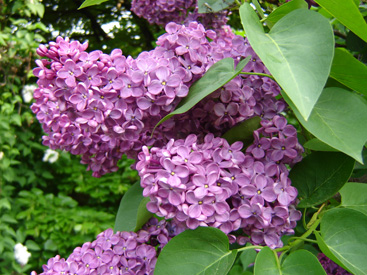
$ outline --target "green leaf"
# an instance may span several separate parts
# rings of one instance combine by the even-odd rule
[[[316,138],[315,138],[308,141],[304,144],[303,143],[303,147],[314,151],[322,151],[333,152],[337,152],[338,150],[330,146]]]
[[[325,243],[323,239],[318,231],[315,231],[314,233],[316,237],[317,243],[322,253],[326,255],[327,257],[340,266],[346,270],[348,269],[332,254],[332,253],[328,247]]]
[[[40,246],[34,241],[32,240],[27,240],[25,244],[28,249],[30,250],[37,251],[41,250]]]
[[[323,142],[336,149],[352,157],[361,163],[363,163],[361,152],[364,145],[367,139],[367,128],[365,124],[367,120],[367,103],[359,96],[340,88],[331,87],[324,90],[312,112],[308,121],[305,121],[286,94],[282,93],[283,97],[293,110],[297,118],[304,127],[316,137]]]
[[[326,275],[326,273],[322,266],[315,255],[310,252],[306,250],[297,250],[289,255],[284,261],[282,265],[282,275],[295,275],[293,274],[301,275],[312,275],[310,274],[318,275],[322,275],[322,274]]]
[[[353,171],[355,161],[345,154],[336,152],[313,152],[293,167],[289,175],[293,186],[297,188],[298,192],[298,196],[301,200],[297,207],[308,207],[320,204],[334,196],[343,185],[347,182]]]
[[[159,125],[173,116],[177,114],[181,114],[186,112],[192,108],[196,104],[204,98],[224,85],[240,74],[240,73],[249,61],[251,59],[250,55],[243,60],[242,59],[234,69],[234,60],[231,58],[225,58],[219,61],[212,66],[210,68],[205,74],[205,75],[193,84],[190,88],[189,92],[187,96],[183,98],[177,107],[174,111],[167,115],[158,122],[154,129]]]
[[[200,227],[194,230],[187,230],[176,236],[164,247],[159,256],[156,264],[154,274],[159,275],[173,274],[178,275],[193,275],[198,274],[205,275],[220,275],[228,273],[237,255],[237,250],[229,250],[229,243],[228,238],[223,232],[218,229],[210,227]]]
[[[361,212],[352,209],[344,208],[333,208],[325,213],[321,221],[321,235],[324,242],[328,248],[338,260],[348,268],[350,272],[357,275],[362,274],[367,274],[367,263],[366,259],[367,243],[367,216]]]
[[[264,247],[259,253],[256,259],[254,273],[254,275],[295,275],[293,274],[302,275],[308,275],[312,274],[317,275],[326,275],[326,273],[318,260],[315,255],[310,252],[306,250],[298,250],[290,254],[284,261],[281,266],[275,252],[268,247]]]
[[[367,25],[363,17],[358,8],[355,4],[353,0],[315,0],[316,4],[317,3],[337,19],[345,26],[365,41],[367,42]]]
[[[254,267],[254,275],[281,275],[280,266],[278,259],[275,252],[268,247],[265,247],[261,249],[261,250],[257,255]]]
[[[272,12],[270,14],[266,19],[266,25],[270,28],[272,28],[276,22],[277,22],[286,15],[292,11],[300,8],[307,9],[308,7],[306,1],[302,0],[294,0],[286,3],[277,8]]]
[[[338,192],[340,192],[342,201],[341,202],[341,206],[359,211],[367,215],[367,184],[363,183],[360,183],[350,182],[345,184],[343,188]]]
[[[95,5],[98,5],[104,2],[109,1],[107,0],[85,0],[82,4],[78,9],[78,10],[84,8]]]
[[[146,222],[153,214],[148,211],[145,207],[147,201],[142,194],[143,190],[140,186],[140,182],[137,182],[125,193],[121,201],[116,217],[114,231],[133,231]]]
[[[223,138],[227,140],[229,144],[231,144],[237,141],[241,141],[244,143],[244,147],[246,147],[252,143],[254,138],[253,137],[253,131],[261,127],[260,123],[261,119],[260,117],[253,117],[253,118],[246,120],[243,122],[235,126],[226,132],[222,137]]]
[[[293,11],[285,16],[276,23],[269,33],[265,33],[256,13],[248,3],[244,3],[240,8],[240,14],[243,27],[250,43],[254,50],[270,72],[296,106],[305,120],[307,120],[327,80],[330,71],[334,50],[334,37],[333,32],[328,20],[318,13],[304,9],[298,9]]]
[[[213,13],[218,12],[222,10],[227,8],[234,3],[235,0],[198,0],[197,7],[198,5],[198,12],[201,13]]]
[[[335,54],[330,74],[330,76],[339,82],[352,89],[367,96],[367,66],[362,63],[356,59],[353,55],[346,50],[338,47],[335,51]]]
[[[240,261],[242,265],[244,271],[245,270],[246,270],[249,265],[255,262],[255,261],[257,254],[255,250],[254,249],[250,249],[248,250],[244,250],[240,255]]]

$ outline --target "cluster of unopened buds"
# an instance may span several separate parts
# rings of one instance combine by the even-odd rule
[[[278,86],[271,78],[255,75],[240,75],[198,103],[188,112],[171,118],[153,130],[158,121],[171,112],[188,93],[192,84],[201,77],[215,63],[224,58],[233,58],[236,64],[251,54],[251,59],[242,72],[269,74],[267,70],[244,38],[234,35],[228,25],[217,31],[207,30],[195,21],[186,26],[173,23],[167,24],[165,34],[158,38],[157,46],[153,51],[141,53],[136,59],[124,56],[120,50],[114,50],[108,55],[100,51],[86,52],[87,45],[59,37],[47,46],[41,45],[36,53],[48,59],[38,60],[34,73],[38,78],[38,87],[34,92],[35,103],[31,107],[48,135],[43,137],[43,143],[53,149],[61,149],[82,156],[82,160],[96,177],[118,170],[117,162],[124,154],[137,160],[135,166],[140,174],[144,195],[150,198],[147,208],[152,212],[172,222],[181,231],[187,228],[193,229],[199,226],[210,226],[218,228],[228,235],[231,242],[264,244],[273,248],[282,246],[280,239],[282,235],[291,233],[301,215],[295,208],[297,192],[288,178],[288,168],[300,160],[303,149],[298,143],[296,131],[281,114],[286,108],[284,101],[276,99],[280,91]],[[55,258],[44,268],[45,272],[59,268],[89,268],[87,274],[104,274],[97,269],[116,268],[118,262],[126,268],[136,268],[145,271],[125,274],[150,274],[156,254],[142,243],[142,247],[133,252],[144,254],[148,262],[138,260],[136,255],[128,254],[134,259],[127,263],[121,253],[116,251],[117,242],[113,248],[95,241],[69,257],[70,261]],[[241,141],[230,144],[221,136],[235,125],[256,116],[261,117],[261,127],[253,132],[254,142],[246,149]],[[131,234],[139,238],[135,233],[117,233],[124,243]]]

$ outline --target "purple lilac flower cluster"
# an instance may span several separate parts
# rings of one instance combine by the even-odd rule
[[[135,275],[136,274],[153,274],[154,269],[159,252],[172,237],[182,232],[182,229],[173,223],[162,221],[152,218],[142,229],[137,232],[118,232],[114,233],[112,229],[108,229],[98,235],[96,241],[84,243],[82,247],[75,248],[73,252],[66,260],[58,255],[56,257],[49,259],[47,265],[43,265],[43,271],[42,275],[51,274],[80,275],[117,274]],[[38,275],[34,271],[30,275]]]
[[[335,263],[324,254],[323,253],[319,253],[318,258],[325,271],[327,274],[328,275],[353,275],[344,269]]]
[[[238,77],[200,103],[188,113],[177,117],[159,126],[151,138],[151,132],[158,121],[175,108],[180,100],[187,95],[189,87],[198,79],[216,62],[226,57],[233,57],[236,64],[244,57],[252,54],[252,61],[246,66],[245,71],[268,72],[264,66],[248,44],[242,37],[233,35],[229,27],[225,27],[217,34],[210,30],[206,31],[201,24],[193,22],[186,26],[171,23],[166,26],[167,33],[160,37],[154,50],[142,53],[135,59],[124,56],[120,50],[113,50],[109,56],[100,51],[86,52],[88,45],[58,37],[56,42],[50,42],[48,47],[42,44],[36,52],[41,56],[49,59],[36,60],[38,66],[33,72],[38,78],[38,87],[34,93],[35,102],[31,107],[48,135],[43,137],[43,143],[53,149],[62,149],[78,155],[82,155],[82,163],[86,164],[96,177],[117,170],[117,162],[124,153],[134,159],[143,145],[152,146],[159,146],[167,143],[170,138],[184,138],[190,133],[204,134],[211,132],[220,135],[237,123],[255,115],[267,117],[284,110],[285,104],[281,101],[274,99],[279,92],[279,87],[272,80],[256,76]]]
[[[163,26],[170,22],[174,22],[179,24],[184,23],[187,25],[191,22],[196,21],[202,23],[206,28],[219,29],[227,23],[229,14],[227,11],[223,11],[216,13],[198,13],[197,1],[191,0],[186,1],[182,0],[174,0],[170,1],[164,0],[132,0],[131,9],[137,16],[145,18],[150,24],[155,24]]]
[[[285,234],[291,234],[302,214],[295,209],[297,190],[291,186],[286,165],[291,165],[300,159],[302,148],[297,141],[293,142],[296,132],[295,128],[290,125],[284,125],[285,117],[276,116],[270,121],[262,120],[263,127],[254,133],[255,140],[260,139],[266,146],[257,146],[255,141],[254,145],[242,153],[242,142],[235,142],[230,146],[226,140],[211,134],[206,135],[203,143],[199,143],[196,135],[189,135],[186,139],[170,140],[166,146],[150,148],[143,147],[143,151],[139,154],[139,161],[136,166],[141,178],[141,185],[144,189],[143,196],[149,196],[150,201],[147,205],[148,210],[167,219],[172,219],[191,229],[201,226],[209,226],[219,228],[234,241],[234,232],[241,228],[246,236],[241,233],[236,240],[242,244],[249,241],[255,244],[265,244],[272,248],[283,246],[280,237]],[[283,135],[287,141],[283,149]]]

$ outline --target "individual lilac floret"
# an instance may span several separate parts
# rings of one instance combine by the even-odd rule
[[[318,255],[318,259],[323,267],[327,275],[350,275],[352,274],[348,272],[344,269],[335,263],[324,254],[323,253],[319,253]]]
[[[166,146],[148,148],[144,147],[142,152],[138,155],[139,160],[136,167],[141,178],[141,185],[144,189],[143,195],[149,197],[150,201],[147,205],[148,210],[167,219],[171,219],[193,230],[199,226],[209,226],[218,228],[229,235],[230,240],[234,241],[237,234],[240,238],[245,237],[254,244],[265,244],[272,248],[283,246],[280,237],[285,234],[291,234],[301,215],[294,207],[298,191],[292,186],[288,176],[288,170],[284,163],[276,163],[265,157],[269,154],[265,151],[262,158],[255,159],[250,152],[242,153],[242,142],[236,142],[231,145],[225,140],[210,134],[206,135],[201,143],[196,135],[191,134],[186,139],[170,140]]]
[[[108,229],[98,235],[96,241],[84,243],[82,247],[75,248],[72,254],[65,260],[58,255],[53,258],[49,259],[47,265],[43,265],[43,272],[39,275],[54,274],[82,274],[86,275],[109,274],[128,274],[132,275],[139,274],[153,274],[157,258],[162,248],[167,244],[170,239],[185,230],[173,222],[159,221],[153,217],[142,229],[137,232],[118,232],[114,233],[112,229]],[[30,275],[38,275],[34,270]]]

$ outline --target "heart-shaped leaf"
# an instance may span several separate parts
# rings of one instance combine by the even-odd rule
[[[325,9],[325,10],[336,18],[344,25],[361,38],[367,42],[367,25],[364,19],[362,14],[360,12],[358,7],[353,0],[315,0],[315,2]]]
[[[330,74],[330,76],[339,82],[356,91],[365,95],[367,95],[367,66],[361,62],[356,59],[351,53],[346,50],[338,47],[335,51],[335,54]]]
[[[301,8],[307,9],[308,6],[305,0],[291,0],[293,1],[289,2],[283,4],[272,12],[270,14],[266,19],[266,25],[270,28],[272,28],[276,22],[292,11]]]
[[[293,11],[285,16],[276,23],[269,33],[265,33],[256,13],[248,3],[244,3],[240,8],[241,21],[247,37],[254,50],[289,97],[294,103],[304,119],[307,120],[327,80],[330,71],[334,50],[334,37],[332,29],[328,20],[318,13],[304,9],[298,9]]]
[[[312,112],[308,121],[305,121],[286,94],[282,93],[283,97],[293,110],[297,118],[305,128],[320,140],[332,147],[352,157],[361,163],[363,163],[361,152],[363,147],[367,140],[367,129],[366,125],[367,117],[367,102],[358,95],[340,88],[331,87],[324,90]]]
[[[269,248],[265,246],[259,253],[256,259],[255,264],[254,271],[254,275],[295,275],[293,274],[302,275],[306,275],[313,274],[322,275],[322,274],[326,275],[326,273],[318,260],[315,255],[310,252],[306,250],[298,250],[290,254],[284,261],[281,266],[277,257],[276,253]]]
[[[237,254],[237,250],[229,250],[229,243],[228,238],[223,232],[218,229],[210,227],[200,227],[194,230],[187,230],[176,236],[164,247],[159,256],[156,264],[154,274],[159,275],[173,274],[178,275],[194,275],[198,274],[217,275],[227,274],[232,266]]]
[[[356,210],[345,208],[333,208],[325,213],[321,221],[321,237],[328,248],[338,260],[342,263],[354,274],[367,274],[367,263],[366,259],[367,243],[367,216],[361,212]]]
[[[121,201],[116,217],[114,231],[135,231],[141,228],[142,225],[146,223],[153,214],[146,209],[146,205],[150,198],[145,198],[142,194],[143,190],[141,187],[139,182],[137,182],[125,193]]]
[[[356,210],[357,210],[363,213],[367,216],[367,184],[363,183],[350,182],[345,184],[341,190],[339,191],[342,199],[341,206]]]
[[[292,185],[297,188],[299,198],[301,200],[297,207],[308,207],[320,204],[335,195],[338,191],[348,180],[353,170],[355,161],[345,154],[336,152],[313,152],[292,168],[289,176],[292,181]]]

